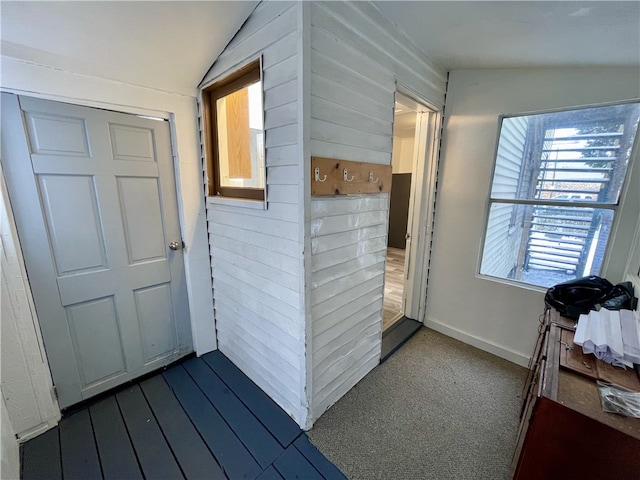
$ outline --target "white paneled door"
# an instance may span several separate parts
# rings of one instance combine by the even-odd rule
[[[169,363],[192,351],[190,325],[177,206],[169,122],[108,111],[2,93],[2,162],[45,346],[62,409]]]

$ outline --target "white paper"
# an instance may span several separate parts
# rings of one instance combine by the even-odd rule
[[[578,322],[574,336],[574,343],[578,345],[582,346],[587,338],[587,333],[589,330],[589,314],[581,314]]]
[[[636,315],[631,310],[620,310],[620,321],[623,340],[624,358],[629,361],[640,364],[640,317]]]
[[[637,338],[637,353],[640,354],[640,339],[639,332],[635,325],[630,325],[625,313],[624,318],[625,325],[623,329],[621,318],[621,311],[610,311],[604,308],[599,311],[592,311],[587,315],[580,315],[574,338],[574,343],[581,345],[585,354],[594,354],[598,359],[619,367],[632,367],[636,357],[628,354],[635,351],[636,344],[633,339]],[[630,345],[629,349],[625,350],[626,344]],[[623,330],[625,333],[623,338]]]

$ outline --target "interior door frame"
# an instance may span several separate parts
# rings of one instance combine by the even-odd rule
[[[175,193],[175,205],[177,216],[177,222],[180,238],[184,238],[184,231],[185,225],[183,217],[180,185],[175,142],[175,128],[173,114],[130,107],[71,99],[54,96],[18,92],[2,89],[0,93],[4,96],[11,96],[10,101],[16,103],[18,115],[10,112],[3,111],[3,121],[6,113],[7,124],[2,126],[4,127],[16,125],[18,129],[24,128],[23,124],[22,109],[19,105],[19,97],[27,97],[65,104],[78,107],[109,111],[117,114],[168,122],[168,137],[170,144],[171,155],[172,187]],[[184,288],[186,312],[189,317],[185,331],[189,338],[189,350],[193,352],[195,345],[191,303],[191,295],[186,278],[187,272],[187,261],[183,254],[181,276]],[[14,146],[11,147],[11,154],[20,154],[29,156],[30,152],[27,148],[28,140],[19,151],[14,152]],[[33,311],[33,322],[41,336],[43,328],[39,320],[37,312]],[[33,296],[33,286],[29,280],[26,271],[24,279],[25,287],[29,289],[29,294]],[[16,234],[16,247],[22,252],[24,251],[19,234]],[[49,377],[53,383],[53,378],[50,360],[46,361]],[[15,216],[15,209],[9,200],[7,207]],[[15,221],[16,231],[20,220],[16,217]],[[3,169],[3,179],[8,173]],[[11,113],[12,119],[7,115]],[[59,409],[58,403],[54,401]],[[31,186],[35,188],[35,183]]]
[[[406,317],[425,322],[428,275],[435,210],[435,200],[440,136],[441,110],[401,85],[397,85],[396,93],[415,103],[417,109],[413,159],[412,177],[407,230],[407,238],[403,296],[403,313]]]

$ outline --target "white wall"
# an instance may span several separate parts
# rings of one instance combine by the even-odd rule
[[[242,207],[242,202],[210,198],[207,203],[217,329],[220,349],[305,428],[334,403],[379,362],[381,323],[389,194],[332,198],[310,198],[309,169],[310,156],[391,164],[395,81],[437,106],[443,104],[446,73],[433,65],[384,19],[372,4],[307,2],[300,3],[264,2],[258,7],[212,67],[200,86],[207,86],[262,53],[263,57],[266,121],[268,210]]]
[[[1,374],[0,397],[0,446],[1,452],[0,479],[19,479],[19,446],[16,434],[18,428],[33,434],[46,428],[48,421],[55,422],[59,417],[56,404],[50,394],[51,380],[47,365],[42,356],[37,355],[25,356],[25,349],[21,348],[23,343],[30,346],[33,353],[41,351],[38,345],[39,333],[35,328],[30,301],[23,282],[22,259],[16,247],[15,226],[7,208],[6,190],[0,167],[0,274],[1,278],[0,283],[0,370]],[[14,416],[17,428],[12,425],[6,402],[14,402]],[[40,383],[34,384],[35,379],[39,379]],[[12,284],[11,293],[7,286]]]
[[[300,106],[299,69],[301,43],[298,34],[299,17],[302,6],[293,2],[264,2],[259,5],[213,65],[200,86],[205,87],[261,55],[263,59],[263,81],[265,114],[267,209],[257,202],[211,198],[206,202],[214,293],[216,325],[220,350],[302,426],[307,419],[305,340],[305,308],[303,259],[304,225],[301,219],[304,206],[301,193],[303,164],[299,139],[299,110]]]
[[[194,346],[197,354],[203,354],[216,348],[206,229],[202,177],[198,147],[196,101],[194,97],[170,93],[50,68],[44,65],[24,62],[7,57],[2,57],[2,73],[0,88],[9,92],[125,112],[158,116],[171,119],[176,162],[176,172],[180,218],[183,239],[186,244],[185,255],[185,264]],[[21,347],[27,357],[39,356],[41,352],[32,344],[27,345],[23,343]],[[18,322],[23,325],[32,322],[29,312],[23,310]],[[8,404],[9,415],[12,421],[24,415]],[[27,404],[35,400],[26,397],[16,399],[16,403]],[[31,382],[37,385],[41,381],[31,372]],[[35,402],[46,402],[42,395],[37,395]],[[2,287],[14,291],[3,279]],[[21,281],[28,286],[27,279],[23,277]],[[17,433],[23,433],[16,428]]]
[[[630,274],[640,276],[640,215],[637,220],[637,223],[635,236],[631,251],[630,252],[627,264],[626,274]],[[640,297],[640,291],[636,292],[636,296]]]
[[[449,80],[433,247],[425,324],[435,329],[525,366],[537,336],[538,317],[544,309],[543,290],[518,287],[476,276],[498,130],[498,115],[528,112],[631,99],[640,96],[640,71],[636,69],[561,69],[523,70],[464,70],[451,72]],[[612,255],[604,275],[613,282],[621,281],[640,209],[638,163],[637,158],[627,197],[619,216],[620,226],[613,242]]]
[[[409,137],[405,137],[393,135],[392,152],[392,173],[412,173],[413,167],[415,137],[414,138],[413,134]]]
[[[311,94],[310,155],[390,165],[391,161],[393,128],[394,96],[397,81],[436,106],[441,106],[444,100],[446,76],[444,71],[431,63],[368,2],[311,2]],[[310,344],[312,370],[311,389],[311,423],[378,364],[380,357],[385,254],[388,223],[388,194],[372,195],[311,198],[311,214],[310,317],[312,336]]]
[[[0,214],[0,318],[0,361],[2,405],[8,411],[2,413],[10,419],[12,431],[17,433],[24,440],[43,432],[57,423],[60,417],[58,405],[53,396],[53,386],[46,355],[42,346],[42,340],[32,299],[26,279],[24,261],[18,242],[17,232],[11,211],[3,176],[1,177]]]

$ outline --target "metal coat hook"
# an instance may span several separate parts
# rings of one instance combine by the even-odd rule
[[[374,173],[372,169],[370,172],[369,170],[369,182],[376,183],[378,183],[379,179],[379,177],[374,179],[373,174],[374,176]]]
[[[351,182],[354,180],[355,176],[353,174],[350,179],[349,177],[348,179],[348,170],[345,168],[343,171],[343,177],[344,181]]]
[[[327,176],[326,173],[322,179],[320,179],[320,171],[319,167],[315,167],[314,171],[315,177],[315,181],[318,182],[324,182],[327,180]]]

